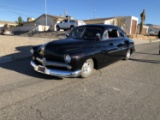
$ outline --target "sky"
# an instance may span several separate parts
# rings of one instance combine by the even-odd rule
[[[120,16],[134,16],[138,18],[140,23],[140,14],[145,8],[146,12],[146,19],[145,23],[148,24],[160,25],[160,0],[46,0],[47,12],[47,14],[59,16],[64,15],[64,11],[66,10],[68,15],[72,16],[73,18],[83,20],[97,18],[104,18]],[[0,20],[11,21],[16,21],[20,15],[22,17],[24,21],[27,21],[27,17],[31,17],[36,18],[45,13],[45,0],[0,0]]]

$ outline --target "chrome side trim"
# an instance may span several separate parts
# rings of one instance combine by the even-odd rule
[[[31,64],[35,71],[45,74],[55,76],[64,78],[62,77],[76,77],[80,76],[81,72],[81,70],[74,71],[60,70],[52,69],[48,69],[46,66],[44,72],[39,71],[38,68],[39,66],[33,61],[31,61]]]
[[[41,59],[37,57],[36,56],[36,60],[42,64],[44,65],[42,66],[52,66],[59,67],[66,68],[70,70],[72,67],[70,65],[63,63],[51,61],[46,60],[45,58]]]

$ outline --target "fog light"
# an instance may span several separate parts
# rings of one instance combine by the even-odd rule
[[[64,59],[66,63],[70,63],[71,59],[70,55],[66,55],[65,54]]]
[[[32,60],[35,60],[35,57],[33,55]]]

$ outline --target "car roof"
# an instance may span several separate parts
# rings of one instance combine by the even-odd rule
[[[120,28],[120,27],[112,25],[104,24],[90,24],[86,25],[83,25],[78,27],[96,27],[104,29],[107,28]]]

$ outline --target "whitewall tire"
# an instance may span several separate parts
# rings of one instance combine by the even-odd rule
[[[93,59],[87,59],[84,63],[81,70],[81,77],[84,78],[89,77],[92,73],[94,69],[94,63]]]
[[[128,60],[130,58],[131,54],[131,50],[129,49],[128,48],[126,55],[125,56],[125,60]]]

